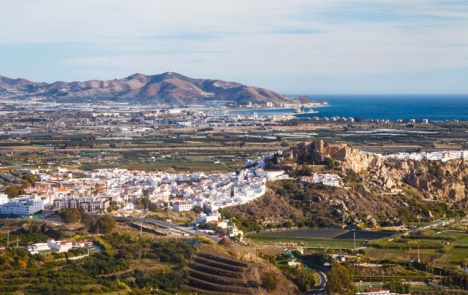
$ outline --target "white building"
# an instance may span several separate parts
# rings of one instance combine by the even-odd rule
[[[330,186],[340,187],[341,185],[339,176],[335,174],[331,174],[327,173],[328,174],[313,174],[313,176],[302,176],[300,179],[301,182],[317,183],[321,183],[325,185]]]
[[[256,176],[261,177],[266,177],[268,181],[271,181],[279,179],[285,172],[284,170],[271,170],[255,169],[254,172]]]
[[[8,202],[9,200],[8,195],[1,193],[0,196],[0,205],[2,205]]]
[[[1,214],[6,215],[31,215],[44,209],[44,205],[42,200],[35,200],[28,197],[22,197],[18,198],[10,199],[6,204],[0,205],[1,211],[0,209]]]
[[[208,215],[204,213],[200,213],[197,218],[197,221],[200,223],[208,223],[212,221],[218,221],[220,216],[219,213],[216,212],[209,215]]]
[[[47,240],[47,244],[51,249],[55,249],[58,250],[59,253],[64,252],[68,252],[71,248],[72,250],[72,242],[70,241],[55,241],[54,239],[50,238]]]
[[[37,254],[44,251],[48,251],[51,250],[50,246],[46,243],[35,243],[30,246],[27,246],[27,251],[31,254]]]
[[[390,290],[384,289],[379,289],[375,288],[377,289],[371,289],[367,292],[361,292],[355,294],[357,295],[399,295],[399,293],[391,293]]]
[[[194,204],[190,202],[175,202],[173,206],[173,210],[179,212],[185,211],[189,211],[193,209],[194,208]]]

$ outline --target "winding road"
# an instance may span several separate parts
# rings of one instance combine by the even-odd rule
[[[317,272],[319,281],[318,282],[317,286],[316,286],[304,294],[311,295],[326,295],[327,291],[326,287],[327,279],[326,272],[327,274],[328,270],[326,267],[310,262],[306,260],[301,260],[302,262],[310,268],[315,270]]]

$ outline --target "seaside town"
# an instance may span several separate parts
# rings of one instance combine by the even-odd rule
[[[206,173],[202,172],[184,173],[170,173],[162,171],[148,172],[114,168],[110,169],[97,169],[90,171],[70,170],[66,168],[57,168],[52,170],[42,169],[17,169],[15,173],[35,175],[37,181],[34,186],[26,188],[25,194],[10,200],[6,194],[0,194],[0,210],[2,215],[32,215],[43,210],[58,210],[66,208],[82,208],[88,213],[92,214],[109,212],[108,208],[112,202],[114,210],[123,214],[137,209],[137,201],[144,197],[161,209],[173,210],[177,212],[189,211],[196,207],[202,208],[205,212],[216,214],[217,210],[225,207],[246,204],[264,195],[267,181],[290,179],[284,170],[272,170],[266,169],[267,162],[277,156],[282,156],[282,151],[269,154],[245,161],[244,168],[237,173]],[[399,153],[390,155],[372,154],[384,158],[389,158],[413,160],[427,160],[444,162],[455,159],[464,159],[468,157],[468,151],[441,151],[433,152]],[[301,176],[298,180],[302,182],[319,183],[329,186],[339,187],[343,185],[340,175],[328,173],[322,174],[314,173],[310,176]]]
[[[44,0],[38,1],[2,1],[0,29],[0,295],[104,295],[468,295],[468,75],[468,1],[187,1],[61,1]]]
[[[143,197],[147,198],[159,208],[173,210],[178,212],[191,210],[195,207],[203,208],[208,213],[216,212],[220,208],[248,203],[263,195],[266,190],[266,182],[290,178],[283,170],[270,170],[264,169],[267,161],[276,155],[282,154],[280,150],[277,154],[271,154],[252,160],[247,160],[244,165],[251,168],[229,173],[206,174],[202,172],[174,174],[176,173],[158,172],[130,171],[125,169],[98,169],[91,171],[75,171],[64,168],[58,168],[52,171],[47,171],[36,169],[20,169],[15,172],[35,175],[37,181],[33,187],[26,188],[25,195],[10,200],[6,194],[0,194],[0,204],[1,214],[8,215],[32,215],[45,209],[58,210],[65,208],[82,208],[89,213],[105,213],[112,201],[115,205],[114,209],[119,212],[132,211],[136,209],[137,200]],[[299,180],[305,182],[321,183],[332,186],[340,186],[339,176],[335,174],[315,174],[311,176],[304,176]]]

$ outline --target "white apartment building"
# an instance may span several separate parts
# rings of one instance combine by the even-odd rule
[[[28,197],[21,197],[17,198],[11,199],[6,203],[0,206],[1,210],[0,209],[1,214],[6,215],[31,215],[44,209],[44,205],[42,200],[35,200]]]
[[[8,195],[1,193],[0,196],[0,205],[2,205],[8,202],[9,200]]]
[[[190,202],[175,202],[173,206],[173,210],[179,212],[185,211],[189,211],[193,209],[194,208],[194,204]]]

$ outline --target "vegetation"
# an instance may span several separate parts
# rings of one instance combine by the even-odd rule
[[[390,289],[391,292],[403,294],[407,294],[411,293],[411,284],[404,284],[401,282],[391,282],[384,284],[384,286],[382,287]]]
[[[275,257],[268,255],[263,255],[263,258],[268,262],[274,265],[279,268],[283,272],[289,274],[293,281],[294,281],[301,291],[305,292],[315,286],[317,282],[316,272],[308,268],[304,268],[302,264],[294,266],[290,266],[288,263],[292,257],[298,257],[301,255],[299,251],[295,251],[292,255],[287,253],[284,253]],[[270,291],[277,287],[271,283],[275,277],[274,272],[269,272],[264,274],[265,278],[262,276],[262,286],[266,289]],[[274,287],[274,288],[270,290],[268,287]]]
[[[262,283],[262,287],[266,289],[266,290],[270,292],[276,289],[277,286],[279,282],[279,277],[276,272],[272,271],[270,271],[264,273],[261,278]]]
[[[11,185],[6,188],[5,192],[8,196],[10,198],[16,198],[20,195],[25,193],[24,189],[21,186],[17,185]]]
[[[81,221],[87,230],[94,233],[99,233],[104,234],[112,232],[114,228],[116,223],[114,219],[109,215],[102,215],[96,218],[93,216],[88,214],[81,208],[71,208],[73,209],[63,208],[59,214],[62,220],[67,224],[74,223]]]
[[[355,294],[355,287],[352,281],[351,275],[347,268],[342,265],[338,264],[334,264],[330,271],[328,273],[327,290],[328,294],[332,294],[336,293],[343,294]]]
[[[185,293],[181,286],[185,275],[182,268],[193,254],[196,248],[185,241],[169,240],[155,242],[148,238],[140,238],[133,236],[114,233],[103,235],[96,242],[105,246],[103,251],[92,252],[90,256],[79,260],[68,260],[67,257],[84,254],[81,248],[68,253],[59,253],[30,255],[25,251],[19,248],[9,248],[0,255],[0,294],[7,294],[20,291],[24,293],[33,294],[95,294],[122,292],[126,294],[139,294],[143,289],[158,288],[162,294]],[[143,265],[151,265],[156,267],[143,267]]]
[[[61,210],[60,214],[59,214],[62,221],[68,224],[73,223],[75,223],[81,220],[82,216],[83,213],[84,215],[84,210],[81,210],[77,208],[67,209],[69,208],[65,208]]]

